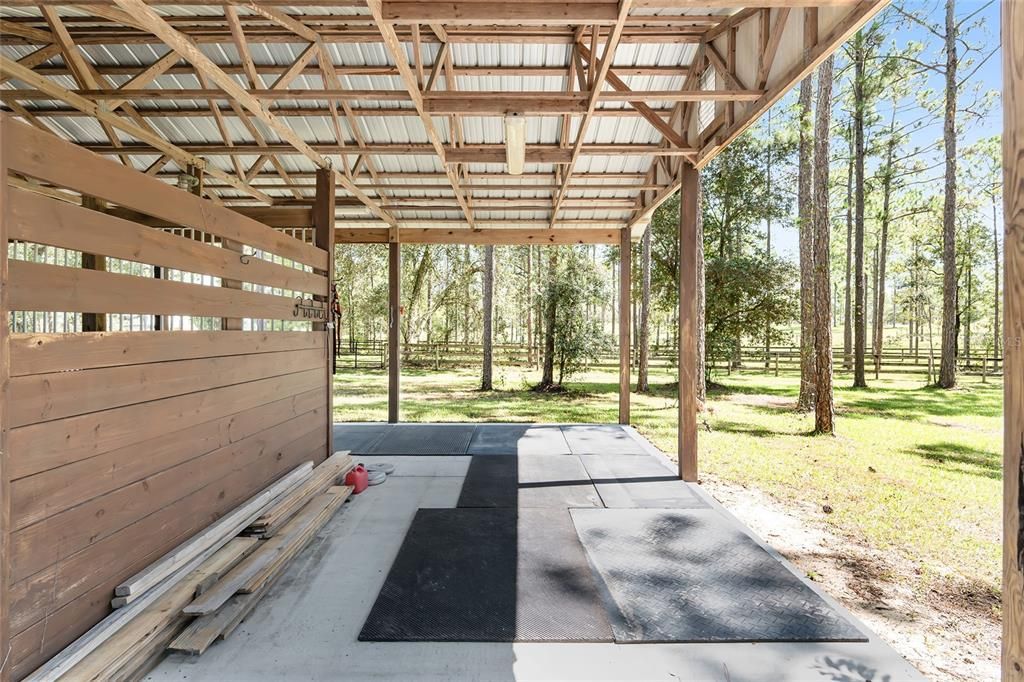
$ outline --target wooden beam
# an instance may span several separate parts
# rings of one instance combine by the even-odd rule
[[[661,114],[655,111],[648,106],[641,95],[637,94],[637,99],[629,101],[630,105],[668,140],[672,144],[678,147],[687,146],[685,140],[662,118]],[[633,93],[627,84],[613,71],[609,70],[607,78],[609,84],[618,91],[625,93]],[[578,42],[574,47],[573,54],[590,62],[592,57],[590,51]]]
[[[604,53],[599,62],[596,53],[596,42],[591,46],[591,72],[595,74],[590,84],[591,90],[587,111],[580,122],[569,162],[564,170],[560,190],[554,195],[549,225],[554,228],[561,205],[565,198],[571,177],[585,140],[587,131],[595,110],[616,50],[620,40],[626,19],[632,6],[633,0],[620,0],[617,18],[605,43]]]
[[[629,228],[620,229],[619,296],[619,383],[618,396],[619,400],[618,413],[619,423],[625,425],[630,424],[631,317],[631,255],[631,234]]]
[[[172,66],[178,62],[178,55],[172,51],[167,51],[169,52],[152,64],[138,72],[122,85],[117,88],[121,91],[131,91],[146,86],[158,77],[164,73]],[[111,109],[116,109],[129,100],[127,96],[122,100],[112,100],[106,104]],[[91,68],[95,73],[95,67]]]
[[[455,75],[471,77],[498,76],[519,76],[564,77],[565,67],[525,65],[521,66],[455,66]],[[690,68],[685,65],[637,65],[616,67],[616,73],[622,76],[686,76]],[[336,73],[345,76],[398,76],[398,68],[388,65],[335,65]],[[38,49],[20,60],[24,65],[34,68],[59,53],[59,46],[49,45]],[[138,64],[117,63],[95,66],[96,71],[103,75],[132,76],[140,69]],[[281,64],[257,64],[253,66],[256,74],[277,76],[288,67]],[[37,72],[45,76],[70,75],[70,70],[62,65],[47,65],[36,68]],[[168,75],[190,75],[194,73],[192,66],[179,62],[164,72]],[[244,75],[245,70],[241,64],[222,65],[224,71],[232,75]],[[301,75],[319,76],[319,67],[305,67]],[[653,20],[658,17],[646,17]],[[257,84],[254,88],[263,88]]]
[[[281,75],[270,89],[238,89],[249,97],[262,102],[281,100],[308,101],[390,101],[403,102],[419,100],[426,111],[432,114],[462,113],[480,115],[502,115],[512,112],[544,114],[586,114],[590,100],[596,95],[592,91],[574,93],[539,91],[516,92],[504,91],[457,91],[451,90],[416,93],[415,97],[408,91],[391,89],[353,90],[330,88],[286,89],[282,86],[298,75],[301,70],[296,68]],[[633,91],[627,87],[622,91],[597,92],[598,100],[608,102],[628,102],[636,100],[647,102],[757,101],[765,92],[738,87],[730,89]],[[224,91],[214,88],[154,88],[134,87],[129,94],[124,88],[107,88],[96,86],[72,90],[76,94],[99,102],[114,101],[119,105],[131,99],[185,101],[199,99],[226,100]],[[45,99],[43,92],[30,89],[11,89],[3,92],[5,99]],[[310,60],[314,56],[308,47],[293,65]]]
[[[0,56],[0,71],[45,91],[50,98],[64,101],[73,107],[87,113],[151,146],[159,152],[167,155],[182,167],[192,164],[201,167],[205,165],[201,159],[168,142],[161,137],[99,106],[94,103],[67,90],[48,79],[37,75],[30,70],[5,57]],[[271,202],[270,197],[247,187],[241,180],[215,169],[208,169],[210,175],[245,193],[250,194],[267,203]]]
[[[388,242],[389,253],[388,258],[388,406],[388,423],[398,423],[400,419],[400,396],[401,362],[400,336],[401,328],[401,255],[400,229],[390,227]]]
[[[781,43],[781,39],[791,11],[789,8],[781,8],[773,25],[767,36],[766,44],[761,54],[756,83],[756,88],[763,89],[767,83],[778,49]],[[767,20],[770,16],[770,10],[765,8],[765,27],[768,23]]]
[[[850,5],[847,15],[837,22],[827,36],[820,40],[800,58],[796,64],[774,83],[769,85],[764,94],[745,109],[744,115],[733,124],[725,128],[721,134],[706,144],[700,153],[696,164],[698,169],[702,168],[789,91],[796,84],[811,73],[824,59],[883,8],[890,0],[859,0],[855,1],[836,0],[835,4]],[[771,6],[797,7],[808,7],[813,10],[820,3],[788,2],[781,5],[776,3]]]
[[[88,312],[82,314],[81,332],[102,332],[107,330],[106,322],[107,318],[105,314],[101,313]],[[106,256],[91,253],[81,252],[81,268],[86,269],[106,271]],[[105,207],[103,201],[90,196],[82,196],[82,207],[95,211],[104,212]]]
[[[327,268],[318,272],[327,278],[328,288],[328,295],[315,297],[324,305],[328,312],[326,322],[313,322],[313,330],[325,333],[325,345],[326,423],[326,437],[327,447],[326,456],[330,456],[334,451],[333,442],[333,386],[334,330],[336,322],[333,316],[334,258],[335,186],[333,173],[328,169],[318,169],[316,177],[316,200],[313,207],[314,235],[314,244],[327,252]]]
[[[61,47],[56,44],[50,44],[39,48],[18,60],[17,63],[29,69],[33,69],[40,64],[61,53]],[[8,75],[4,74],[0,76],[0,85],[9,79]],[[68,67],[64,67],[64,73],[71,76],[71,72]]]
[[[570,25],[587,24],[613,25],[617,19],[617,8],[614,3],[546,2],[430,2],[399,0],[382,0],[382,18],[391,24],[428,23],[434,22],[454,26],[479,24],[491,26],[553,25],[558,24]]]
[[[460,114],[502,116],[512,113],[544,115],[570,114],[581,115],[586,112],[589,93],[572,94],[560,93],[524,93],[467,91],[463,92],[434,92],[424,93],[423,106],[426,111],[432,114]]]
[[[0,649],[5,659],[11,650],[10,613],[11,554],[9,549],[11,526],[10,466],[10,456],[7,443],[9,416],[9,381],[10,377],[9,324],[8,250],[5,246],[0,252]],[[0,148],[0,226],[0,244],[8,245],[8,182],[7,153],[11,131],[11,124],[9,115],[1,115],[0,120],[0,136],[5,142]],[[9,665],[0,670],[0,680],[7,682],[10,677]]]
[[[1003,603],[1002,678],[1004,682],[1024,682],[1024,6],[1016,0],[1002,0],[1003,80],[1004,260],[1005,264],[1004,311],[1005,318],[1004,417],[1003,525],[1004,531],[1003,556]]]
[[[678,378],[678,461],[680,479],[695,483],[698,479],[697,454],[697,413],[698,407],[696,397],[698,287],[697,276],[697,249],[702,247],[697,241],[697,224],[699,208],[699,181],[698,172],[691,164],[683,162],[680,179],[681,191],[679,226],[679,249],[678,272],[679,281]]]
[[[265,109],[261,102],[251,95],[195,46],[188,37],[173,28],[159,15],[140,0],[114,0],[120,7],[131,14],[140,24],[201,71],[254,116],[319,167],[330,168],[330,162],[312,149],[291,127],[286,125]],[[348,192],[362,201],[373,214],[390,224],[394,224],[394,218],[380,208],[376,201],[363,192],[338,172],[338,182]]]
[[[607,229],[559,228],[551,230],[542,225],[534,229],[517,228],[448,229],[438,228],[400,228],[400,243],[417,244],[524,245],[552,245],[619,244],[620,229]],[[388,228],[353,228],[337,227],[335,231],[335,243],[367,244],[372,243],[388,243]]]
[[[239,18],[237,11],[232,5],[224,5],[224,11],[225,17],[243,70],[249,83],[249,88],[257,88],[262,87],[262,81],[256,70]]]
[[[383,37],[386,48],[399,71],[400,77],[413,102],[414,106],[419,114],[428,138],[434,148],[452,188],[453,193],[460,205],[467,222],[472,226],[474,222],[473,213],[461,189],[457,170],[446,161],[444,142],[437,131],[430,113],[426,111],[417,78],[409,64],[404,46],[398,37],[394,27],[383,18],[381,4],[381,0],[367,0],[367,4]]]

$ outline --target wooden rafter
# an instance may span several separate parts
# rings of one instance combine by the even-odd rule
[[[575,143],[572,150],[572,155],[563,173],[562,183],[553,200],[549,228],[553,228],[568,189],[569,182],[583,146],[588,128],[590,123],[608,72],[611,66],[627,16],[632,5],[632,0],[620,0],[616,22],[612,27],[605,44],[603,55],[599,60],[596,56],[596,49],[592,45],[591,53],[592,57],[590,71],[595,74],[590,84],[591,91],[587,111],[580,122]]]
[[[205,162],[200,158],[168,142],[154,133],[112,113],[44,78],[36,75],[30,70],[5,57],[0,56],[0,72],[24,82],[33,84],[47,92],[50,98],[64,101],[74,107],[91,114],[102,122],[150,145],[184,167],[190,164],[201,168],[205,167]],[[245,193],[251,194],[259,199],[271,202],[270,197],[250,188],[233,176],[211,168],[206,168],[206,173]]]
[[[187,37],[174,29],[141,0],[116,0],[119,7],[133,14],[136,20],[205,74],[254,116],[273,130],[282,138],[321,168],[331,167],[329,161],[316,152],[295,132],[263,107],[259,100],[253,97],[233,79],[216,66],[208,57],[195,47]],[[394,218],[381,209],[376,201],[356,187],[340,172],[335,173],[340,185],[363,202],[373,214],[390,224],[394,222]]]
[[[398,69],[402,80],[423,123],[425,131],[450,182],[454,194],[470,227],[474,226],[474,216],[459,186],[458,171],[448,164],[443,141],[438,133],[430,116],[424,108],[423,99],[416,76],[409,65],[404,48],[395,31],[393,26],[385,21],[381,14],[380,0],[367,0],[367,4],[377,23],[386,47]]]
[[[609,84],[619,92],[626,95],[636,95],[636,99],[628,99],[629,105],[661,133],[663,137],[677,147],[685,147],[686,143],[680,135],[666,122],[662,116],[647,105],[643,93],[634,93],[622,79],[609,69],[606,77]],[[574,52],[589,63],[591,59],[591,52],[581,44],[576,44],[574,48]]]
[[[173,181],[173,173],[161,170],[172,159],[161,143],[198,158],[221,156],[232,165],[231,183],[210,173],[204,191],[235,205],[267,200],[283,206],[308,206],[312,189],[305,172],[289,171],[284,156],[301,156],[317,165],[336,162],[338,175],[364,196],[339,197],[337,204],[356,223],[410,226],[409,210],[462,211],[459,227],[492,228],[492,223],[473,219],[473,210],[538,210],[537,190],[550,192],[549,215],[536,227],[567,229],[572,223],[557,218],[559,209],[610,211],[618,227],[641,228],[673,190],[684,158],[702,167],[795,81],[885,0],[767,0],[745,7],[732,0],[701,1],[701,14],[631,12],[619,2],[520,2],[371,0],[365,13],[366,0],[312,1],[299,4],[269,0],[208,0],[223,13],[177,13],[157,18],[196,49],[205,44],[227,45],[231,63],[216,66],[218,75],[173,50],[138,62],[92,65],[86,45],[169,45],[146,12],[151,0],[31,0],[28,5],[47,10],[0,18],[4,44],[32,47],[19,61],[43,80],[67,75],[80,78],[68,92],[80,106],[51,105],[50,88],[24,80],[0,91],[3,107],[35,126],[67,135],[74,131],[59,118],[93,116],[114,136],[85,148],[139,165],[143,155],[149,173]],[[489,179],[469,172],[474,164],[504,164],[505,147],[468,138],[462,117],[503,116],[510,112],[561,118],[556,135],[527,149],[527,162],[552,167],[548,172]],[[644,155],[652,161],[647,174],[617,181],[608,174],[586,174],[605,188],[631,189],[630,198],[578,200],[570,190],[589,186],[575,170],[581,155]],[[563,64],[454,64],[458,44],[565,44]],[[698,47],[691,63],[610,66],[616,43],[692,43]],[[662,136],[657,144],[589,144],[584,137],[597,117],[642,118]],[[419,117],[428,139],[405,145],[377,137],[365,118]],[[168,140],[152,126],[154,118],[205,119],[218,129],[220,140],[199,142],[182,135]],[[558,77],[561,89],[480,91],[469,78],[517,76]],[[376,43],[400,57],[383,64],[340,64],[331,43]],[[443,163],[433,174],[383,173],[379,155],[430,155]],[[629,88],[629,76],[684,77],[681,90],[640,91]],[[354,90],[343,87],[345,76],[391,76],[397,89]],[[286,117],[322,117],[331,133],[309,142]],[[286,63],[259,63],[264,45],[301,44]],[[691,0],[632,0],[631,7],[691,7]],[[799,64],[788,36],[801,33],[813,38]],[[166,75],[198,76],[199,87],[180,88]],[[315,10],[340,4],[357,9],[345,16]],[[696,115],[708,101],[716,102],[711,123]],[[147,135],[129,140],[118,118]],[[701,75],[715,72],[715,90],[703,91]],[[394,195],[398,190],[431,190],[413,200]],[[86,11],[73,14],[55,10],[64,4]],[[357,218],[359,206],[366,206],[374,218]],[[446,140],[435,116],[448,120]],[[437,222],[438,229],[454,229],[455,222]],[[497,199],[494,189],[511,191]],[[245,127],[236,133],[232,118]]]

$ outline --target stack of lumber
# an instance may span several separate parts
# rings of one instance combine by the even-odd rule
[[[290,562],[305,547],[348,498],[352,488],[334,485],[353,467],[348,452],[338,452],[314,469],[311,461],[302,464],[116,588],[112,605],[116,610],[32,674],[26,680],[133,680],[141,678],[169,648],[179,650],[178,639],[192,632],[184,649],[198,654],[218,637],[226,637],[248,614]],[[203,647],[195,647],[189,642],[210,639]]]
[[[266,538],[273,537],[287,521],[292,516],[315,496],[345,476],[355,466],[348,451],[335,453],[315,469],[312,475],[291,493],[280,498],[277,503],[267,510],[246,529],[246,533]]]
[[[227,637],[248,614],[282,572],[284,567],[304,548],[318,531],[351,494],[352,487],[333,486],[326,491],[317,495],[308,503],[270,539],[261,542],[259,548],[236,566],[207,591],[183,608],[183,613],[197,617],[169,644],[168,649],[196,655],[202,654],[215,640]]]

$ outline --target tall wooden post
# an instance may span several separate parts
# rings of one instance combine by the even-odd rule
[[[312,214],[314,229],[314,242],[317,247],[326,250],[328,256],[327,267],[322,273],[327,278],[327,295],[314,297],[324,305],[326,318],[324,322],[314,322],[313,327],[314,331],[324,331],[325,357],[326,419],[327,423],[327,447],[326,456],[330,456],[333,451],[333,391],[334,327],[336,323],[333,317],[331,294],[334,278],[335,187],[334,172],[329,168],[318,168],[316,172],[316,188]]]
[[[81,332],[97,332],[106,331],[107,327],[106,322],[107,318],[105,313],[82,313]],[[106,256],[82,252],[81,257],[81,267],[84,269],[106,271]],[[94,197],[88,196],[82,196],[82,208],[103,212],[106,207],[105,202]]]
[[[10,373],[8,297],[8,251],[7,247],[8,221],[8,194],[6,152],[10,117],[5,114],[0,117],[0,244],[5,245],[0,251],[0,661],[5,657],[5,653],[10,650],[9,613],[10,555],[10,511],[11,507],[9,478],[10,472],[7,445],[8,405],[8,386]],[[9,666],[0,666],[0,681],[5,682],[10,679]]]
[[[1003,118],[1004,204],[1004,276],[1004,334],[1004,545],[1002,677],[1005,682],[1024,680],[1024,4],[1017,0],[1002,0],[1002,20],[1004,65]]]
[[[696,394],[698,293],[697,284],[697,249],[702,247],[697,242],[698,194],[697,171],[691,164],[684,162],[681,166],[678,275],[679,298],[678,371],[679,380],[678,449],[679,474],[683,480],[693,482],[698,479],[697,452],[697,405]]]
[[[630,304],[631,298],[631,249],[630,228],[620,229],[619,313],[619,405],[618,412],[620,424],[630,424],[630,371],[631,349],[631,326],[630,322],[631,310]]]
[[[389,267],[388,271],[389,283],[388,352],[388,423],[398,423],[400,416],[399,404],[400,394],[400,369],[401,365],[400,346],[401,307],[400,303],[401,285],[401,247],[398,228],[390,228],[389,233]]]

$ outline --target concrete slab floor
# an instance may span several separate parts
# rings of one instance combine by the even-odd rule
[[[199,658],[176,654],[167,656],[146,680],[243,681],[262,679],[301,680],[709,680],[725,682],[803,680],[895,682],[924,678],[907,662],[810,581],[804,581],[870,638],[866,643],[808,643],[618,644],[357,642],[357,636],[381,588],[418,507],[455,507],[470,458],[462,456],[372,458],[396,462],[399,471],[383,485],[373,487],[344,507],[290,566],[245,622],[227,640],[218,642]],[[628,426],[625,431],[653,456],[668,461]],[[740,523],[696,485],[694,492],[741,527]],[[745,528],[747,533],[792,570],[788,563]]]

